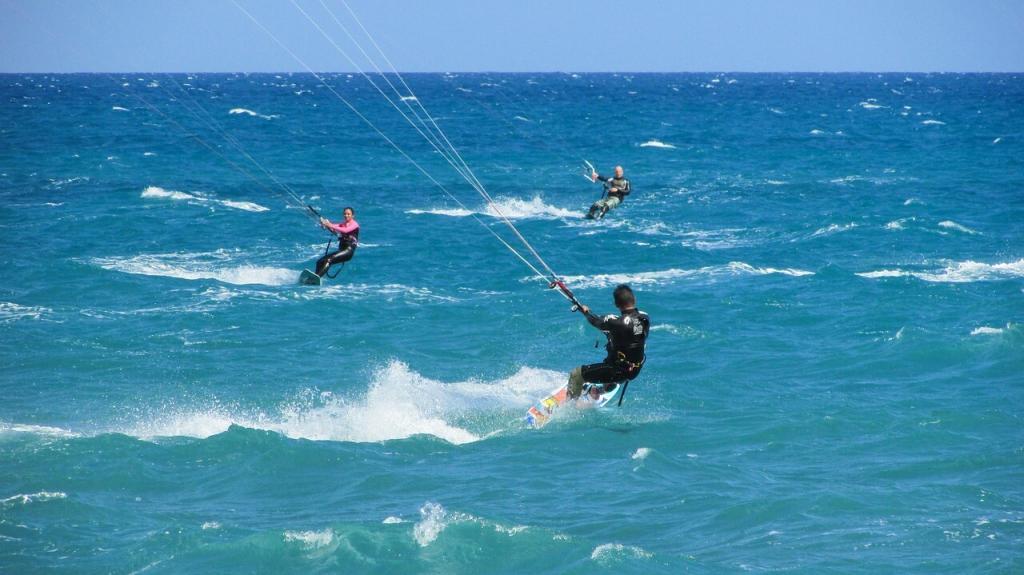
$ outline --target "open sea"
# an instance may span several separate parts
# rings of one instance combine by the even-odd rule
[[[456,203],[309,74],[214,74],[6,75],[0,83],[0,573],[641,573],[1024,573],[1024,76],[981,74],[415,74],[404,77],[495,199],[490,206],[359,75],[329,74],[324,79],[463,204]],[[565,412],[540,431],[525,426],[525,409],[562,383],[571,367],[603,358],[603,338],[484,228],[514,240],[497,213],[505,213],[580,299],[600,313],[612,313],[611,289],[629,282],[653,321],[646,366],[618,410]],[[297,285],[298,274],[323,253],[327,237],[283,190],[284,186],[337,221],[344,206],[354,206],[363,241],[353,260],[321,288]],[[635,192],[602,222],[581,217],[602,190],[581,177],[584,158],[606,173],[622,164]]]

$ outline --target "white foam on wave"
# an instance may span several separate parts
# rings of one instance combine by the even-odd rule
[[[188,280],[213,280],[236,285],[289,285],[297,282],[297,275],[295,271],[287,268],[259,266],[249,264],[237,265],[233,261],[243,259],[239,250],[222,250],[213,252],[195,253],[147,254],[125,257],[94,258],[89,262],[107,270],[138,275],[178,278]]]
[[[296,542],[301,543],[306,550],[314,550],[328,548],[335,540],[335,533],[329,528],[319,531],[285,531],[283,537],[285,542]]]
[[[825,132],[819,129],[813,129],[809,132],[811,136],[812,135],[823,135],[826,133]]]
[[[453,217],[465,217],[473,215],[476,212],[461,208],[448,209],[440,208],[434,209],[414,209],[406,210],[406,213],[417,215],[425,214],[446,216]]]
[[[947,229],[951,229],[960,232],[972,235],[976,235],[980,233],[963,225],[962,225],[950,220],[938,222],[939,226]]]
[[[888,106],[879,105],[875,99],[867,99],[869,100],[859,102],[858,105],[864,109],[871,110],[886,108]]]
[[[0,302],[0,324],[5,323],[11,323],[15,321],[27,319],[36,320],[42,319],[44,315],[52,313],[52,309],[39,306],[27,306],[21,305],[11,302]]]
[[[916,218],[902,218],[889,222],[884,226],[886,230],[891,230],[896,231],[905,229],[904,224],[908,221],[912,221]]]
[[[469,430],[463,422],[473,420],[478,427],[483,424],[480,413],[504,410],[525,411],[536,399],[564,382],[564,373],[525,367],[509,377],[493,381],[469,380],[449,384],[429,379],[413,371],[401,361],[392,361],[373,373],[368,389],[364,394],[341,398],[327,392],[297,401],[284,402],[273,414],[257,411],[247,411],[217,404],[197,409],[165,409],[130,426],[126,433],[146,440],[178,436],[204,438],[226,431],[231,425],[276,432],[288,437],[322,441],[375,442],[407,438],[418,435],[431,435],[456,445],[477,441],[501,428]],[[503,416],[490,423],[495,426],[508,425],[508,418]]]
[[[510,527],[465,513],[448,511],[440,504],[428,501],[419,509],[420,519],[413,527],[412,537],[420,547],[428,547],[435,541],[446,528],[453,524],[460,523],[471,523],[486,528],[492,529],[496,532],[512,537],[527,530],[529,526],[517,525]]]
[[[167,190],[158,186],[148,186],[142,192],[140,197],[148,199],[166,199],[178,201],[190,201],[199,204],[214,204],[236,209],[252,212],[264,212],[269,211],[269,208],[263,206],[252,202],[244,201],[220,200],[205,194],[199,192],[189,193],[172,190]]]
[[[809,236],[811,237],[820,237],[848,231],[857,227],[856,223],[851,222],[847,224],[831,224],[828,226],[818,229]]]
[[[455,217],[464,217],[474,215],[483,215],[491,217],[506,217],[510,219],[549,219],[582,218],[581,213],[546,204],[538,195],[530,200],[500,197],[494,199],[493,204],[488,204],[480,211],[472,211],[460,208],[412,209],[405,211],[410,214],[428,214]]]
[[[565,276],[563,279],[574,287],[585,288],[597,288],[608,287],[624,283],[635,285],[664,285],[678,279],[701,277],[707,277],[712,278],[724,276],[755,275],[753,276],[775,274],[786,275],[796,277],[814,275],[814,272],[792,268],[756,267],[743,262],[734,261],[724,265],[710,266],[694,269],[681,269],[675,268],[657,271],[610,274],[598,274],[590,276]],[[522,281],[533,280],[532,276]]]
[[[606,543],[596,546],[590,555],[591,560],[601,563],[605,563],[616,560],[632,558],[637,559],[648,559],[654,556],[653,554],[637,546],[626,545],[619,543]]]
[[[10,423],[0,422],[0,436],[8,434],[27,434],[40,436],[50,438],[69,438],[78,437],[79,434],[68,430],[56,427],[27,424]]]
[[[253,117],[258,117],[265,120],[272,120],[280,116],[275,115],[266,115],[260,114],[254,111],[244,108],[234,108],[229,111],[229,115],[243,115]]]
[[[971,261],[955,262],[947,261],[944,268],[931,271],[924,271],[897,269],[889,269],[857,273],[856,275],[870,279],[878,279],[896,277],[914,277],[924,281],[942,283],[968,283],[982,281],[994,281],[1024,277],[1024,258],[1013,262],[990,264]]]
[[[938,120],[929,119],[921,122],[922,125],[946,125],[946,123]]]
[[[0,506],[25,505],[35,502],[43,502],[53,500],[66,499],[67,495],[63,492],[55,492],[41,491],[36,493],[24,494],[19,494],[5,498],[0,499]]]
[[[650,454],[652,452],[651,448],[644,447],[640,447],[632,454],[631,459],[634,460],[643,460],[647,458]]]
[[[980,327],[976,328],[970,332],[970,336],[987,335],[998,335],[1004,333],[1004,328],[997,328],[985,326]],[[1009,328],[1009,323],[1006,327]]]
[[[112,109],[112,111],[122,111],[126,112],[131,111],[127,108],[122,107],[120,106],[113,106]]]
[[[197,199],[197,197],[187,193],[178,191],[169,191],[157,186],[149,186],[141,192],[141,197],[146,198],[163,198],[175,200],[184,200]]]
[[[431,502],[427,502],[420,510],[421,520],[415,524],[413,531],[413,536],[417,543],[422,547],[426,547],[430,545],[447,526],[446,515],[445,509],[439,504]]]
[[[666,149],[676,149],[676,146],[661,141],[656,139],[652,139],[640,144],[639,147],[646,147]]]

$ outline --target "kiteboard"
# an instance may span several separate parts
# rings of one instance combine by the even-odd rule
[[[581,409],[599,408],[617,405],[626,386],[623,382],[618,384],[613,388],[604,392],[605,387],[601,384],[585,383],[580,397],[574,400],[569,399],[567,386],[560,387],[529,409],[525,418],[528,425],[534,428],[540,428],[547,424],[556,411],[568,405]]]
[[[299,278],[299,283],[304,285],[308,285],[317,286],[321,285],[322,278],[311,271],[307,269],[304,269]]]

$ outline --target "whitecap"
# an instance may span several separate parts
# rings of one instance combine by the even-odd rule
[[[597,288],[608,287],[624,283],[635,285],[664,285],[678,279],[701,277],[708,277],[713,278],[723,276],[750,275],[765,275],[778,274],[796,277],[814,275],[814,272],[792,268],[756,267],[743,262],[734,261],[725,265],[709,266],[697,269],[681,269],[675,268],[657,271],[609,274],[597,274],[590,276],[565,276],[563,279],[574,287],[585,288]],[[524,278],[524,281],[532,280],[532,278]]]
[[[639,147],[648,147],[666,149],[676,149],[676,146],[661,141],[656,139],[651,139],[646,142],[640,144]]]
[[[128,112],[131,111],[127,108],[126,108],[119,106],[113,106],[111,111],[121,111]]]
[[[812,129],[809,133],[812,135],[823,135],[826,133],[825,132],[819,129]]]
[[[617,543],[606,543],[597,546],[592,552],[590,558],[595,561],[600,562],[605,562],[616,559],[628,558],[647,559],[653,557],[653,554],[637,546],[630,546]]]
[[[953,221],[947,220],[939,222],[939,226],[944,228],[949,229],[972,235],[977,235],[979,232],[966,227]]]
[[[871,110],[886,108],[888,107],[878,104],[874,99],[870,99],[866,101],[861,101],[858,105],[864,109]]]
[[[15,321],[27,319],[36,320],[42,319],[44,315],[52,313],[52,309],[40,306],[27,306],[21,305],[11,302],[0,302],[0,323],[11,323]]]
[[[505,217],[511,219],[549,219],[582,218],[581,212],[561,208],[547,204],[538,195],[530,200],[500,197],[494,198],[494,202],[488,204],[480,211],[473,211],[463,208],[410,209],[405,213],[414,214],[428,214],[455,217],[464,217],[476,214],[493,217]]]
[[[40,492],[25,494],[19,494],[5,498],[0,499],[0,506],[9,506],[17,504],[23,505],[27,505],[34,502],[42,502],[68,498],[65,492],[56,492],[40,491]]]
[[[632,454],[631,459],[634,460],[645,460],[652,452],[651,448],[644,447],[640,447]]]
[[[176,200],[183,200],[198,199],[194,195],[178,191],[169,191],[157,186],[149,186],[141,193],[141,197],[146,198],[164,198]]]
[[[215,530],[221,528],[221,524],[216,521],[207,521],[202,524],[201,529],[204,530]]]
[[[994,281],[1024,277],[1024,258],[1013,262],[990,264],[971,261],[964,261],[960,262],[948,261],[943,269],[928,271],[906,270],[901,269],[881,270],[857,273],[856,275],[871,279],[910,276],[924,281],[942,283],[967,283],[983,281]]]
[[[1000,143],[1002,138],[1000,137],[996,137],[992,142],[992,144],[996,144]]]
[[[856,228],[857,224],[852,222],[847,224],[830,224],[829,226],[818,229],[809,236],[811,237],[819,237],[847,231]]]
[[[404,439],[419,435],[429,435],[454,444],[476,442],[503,427],[483,428],[472,431],[462,423],[468,419],[479,422],[479,413],[503,410],[522,413],[540,397],[564,382],[564,372],[524,367],[509,377],[488,381],[473,379],[449,383],[429,379],[410,369],[405,363],[394,360],[373,372],[368,388],[364,393],[342,398],[328,393],[282,403],[273,413],[245,410],[216,403],[197,407],[170,408],[163,406],[135,423],[122,427],[122,432],[141,439],[152,440],[167,437],[188,437],[205,438],[227,431],[232,425],[275,432],[290,438],[320,441],[338,441],[362,443]],[[490,425],[505,426],[508,420],[504,416]]]
[[[221,200],[199,192],[189,193],[173,190],[169,190],[156,186],[148,186],[141,194],[141,198],[154,199],[187,200],[195,204],[218,205],[234,209],[252,212],[265,212],[270,210],[267,207],[247,201]]]
[[[229,115],[244,115],[252,117],[258,117],[262,119],[269,120],[275,119],[280,116],[274,115],[264,115],[248,109],[242,108],[234,108],[229,111]]]
[[[403,101],[418,101],[418,98],[415,96],[402,96],[401,99]]]
[[[436,540],[439,535],[448,525],[445,509],[439,504],[431,502],[427,502],[420,510],[421,520],[414,525],[413,532],[413,537],[420,547],[426,547]]]
[[[976,328],[970,332],[970,336],[987,335],[998,335],[1004,332],[1004,328],[996,328],[985,326],[980,327]]]
[[[321,549],[329,546],[335,541],[335,534],[330,528],[319,531],[285,531],[283,537],[285,542],[299,542],[308,550]]]
[[[208,279],[236,285],[260,284],[265,285],[289,285],[297,282],[297,274],[294,270],[287,268],[260,266],[249,264],[235,265],[233,261],[239,257],[235,252],[220,250],[216,252],[196,253],[146,254],[134,256],[94,258],[89,262],[105,269],[129,274],[175,278],[189,280],[204,280]]]
[[[921,122],[922,125],[946,125],[946,123],[938,120],[929,119]]]
[[[388,516],[381,522],[384,524],[400,524],[406,522],[402,518],[394,516]]]
[[[81,436],[78,433],[68,430],[56,427],[27,424],[8,423],[0,422],[0,435],[9,434],[25,434],[36,435],[49,438],[72,438]]]

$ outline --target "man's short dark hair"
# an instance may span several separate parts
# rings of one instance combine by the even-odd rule
[[[624,307],[635,306],[636,302],[635,296],[631,288],[626,284],[620,284],[615,289],[613,293],[615,305],[618,307]]]

